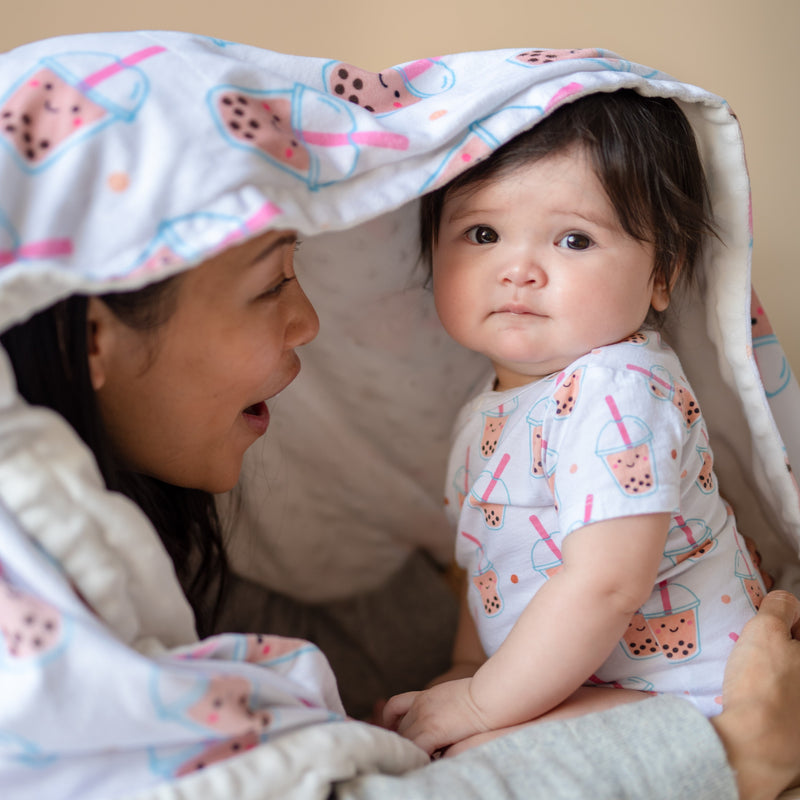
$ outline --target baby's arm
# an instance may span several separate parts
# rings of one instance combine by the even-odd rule
[[[530,602],[497,652],[476,671],[473,677],[440,684],[423,692],[400,695],[390,700],[383,714],[390,725],[399,721],[396,729],[430,753],[477,733],[503,728],[532,720],[565,700],[605,661],[624,634],[633,613],[647,600],[653,589],[669,525],[669,514],[663,513],[614,519],[587,525],[566,537],[562,549],[564,569],[553,575]]]

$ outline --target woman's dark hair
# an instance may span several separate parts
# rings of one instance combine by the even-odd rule
[[[183,589],[195,613],[198,629],[202,635],[212,630],[228,567],[221,527],[213,495],[204,491],[173,486],[152,477],[130,471],[124,467],[115,453],[103,423],[90,377],[88,361],[87,296],[73,295],[1,334],[0,341],[8,353],[15,372],[19,392],[29,404],[49,407],[63,416],[94,454],[108,489],[121,492],[135,502],[151,520],[174,564]],[[178,278],[173,277],[136,291],[102,295],[102,299],[123,323],[138,330],[153,331],[168,320],[174,309]]]
[[[684,114],[672,99],[642,96],[633,90],[624,89],[613,92],[593,94],[561,107],[531,129],[520,134],[445,186],[423,197],[420,212],[421,255],[429,266],[437,239],[445,200],[451,195],[477,188],[485,182],[501,177],[517,168],[576,146],[585,151],[626,233],[636,239],[652,243],[655,251],[653,277],[663,279],[669,291],[676,273],[682,282],[690,283],[706,235],[714,235],[706,180],[693,132]]]

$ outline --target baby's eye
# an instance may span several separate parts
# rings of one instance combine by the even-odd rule
[[[589,249],[594,243],[590,237],[584,234],[577,232],[571,232],[566,235],[558,242],[558,246],[573,250],[581,251]]]
[[[471,228],[465,234],[468,241],[479,245],[496,243],[499,239],[499,236],[495,230],[488,226],[479,225]]]

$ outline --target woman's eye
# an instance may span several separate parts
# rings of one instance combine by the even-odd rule
[[[558,246],[573,250],[581,251],[589,249],[593,244],[593,240],[585,234],[573,232],[566,235],[558,242]]]
[[[476,226],[466,231],[466,237],[468,241],[479,245],[496,243],[499,239],[499,236],[493,228],[486,226]]]
[[[284,288],[295,279],[295,275],[290,277],[285,277],[272,287],[266,290],[260,295],[258,299],[270,299],[280,295]]]

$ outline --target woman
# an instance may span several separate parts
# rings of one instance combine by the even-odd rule
[[[271,80],[260,52],[178,34],[108,34],[38,43],[2,57],[0,71],[4,125],[0,172],[4,264],[0,280],[0,318],[10,362],[0,364],[0,609],[3,645],[0,657],[0,770],[8,793],[15,798],[140,796],[263,797],[389,797],[382,773],[404,773],[427,762],[423,753],[389,732],[345,719],[332,676],[321,654],[305,642],[268,636],[223,635],[199,641],[173,571],[181,578],[196,611],[201,612],[221,547],[210,495],[236,484],[245,450],[265,433],[271,420],[265,402],[283,390],[298,372],[294,349],[315,337],[317,318],[294,276],[295,229],[318,230],[330,222],[306,219],[298,198],[317,214],[336,207],[335,197],[317,194],[357,168],[376,168],[401,139],[372,128],[342,137],[334,126],[349,121],[345,107],[327,101],[319,107],[285,76]],[[475,796],[503,797],[490,783],[493,774],[509,797],[525,792],[536,767],[531,755],[556,739],[575,753],[574,735],[614,726],[620,733],[606,789],[593,777],[593,795],[619,796],[619,780],[638,794],[643,776],[625,777],[624,771],[661,746],[673,751],[672,767],[686,779],[682,787],[660,785],[665,797],[701,789],[733,798],[737,779],[743,797],[773,796],[797,778],[792,740],[800,699],[790,693],[798,657],[790,635],[797,609],[779,594],[736,649],[726,707],[713,728],[679,701],[650,700],[570,723],[509,736],[468,757],[390,780],[403,797],[451,796],[454,779],[470,783]],[[289,102],[304,136],[282,127]],[[354,146],[383,148],[379,157],[352,158]],[[655,720],[671,719],[673,727],[653,729],[642,751],[643,731]],[[257,96],[259,113],[235,114]],[[553,783],[566,787],[569,773],[554,770]],[[780,710],[767,689],[776,686],[783,692]],[[262,122],[278,133],[259,140]],[[767,750],[772,735],[782,746]]]

